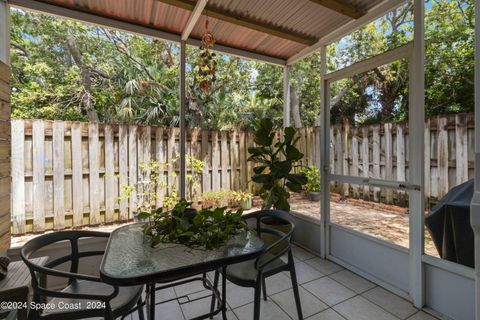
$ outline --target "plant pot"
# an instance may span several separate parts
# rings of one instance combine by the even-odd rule
[[[250,199],[247,199],[239,201],[239,206],[244,210],[248,210],[252,208],[252,198],[248,198]]]
[[[277,230],[283,233],[288,233],[291,229],[291,224],[287,223],[283,223],[285,222],[271,217],[266,217],[261,220],[261,228],[267,228]],[[278,236],[267,233],[262,233],[261,237],[267,247],[274,243],[279,239]],[[273,248],[272,247],[271,253],[274,254],[281,252],[287,245],[280,244]]]
[[[229,203],[228,199],[221,199],[223,200],[218,200],[216,203],[216,207],[221,208],[225,207],[229,207]]]
[[[309,192],[308,196],[309,196],[310,201],[320,201],[321,199],[321,193],[319,192]]]

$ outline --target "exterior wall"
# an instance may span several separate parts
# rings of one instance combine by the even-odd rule
[[[0,252],[4,252],[9,248],[10,244],[10,193],[11,188],[10,184],[11,180],[10,175],[10,154],[11,150],[10,127],[10,68],[2,62],[0,62]]]

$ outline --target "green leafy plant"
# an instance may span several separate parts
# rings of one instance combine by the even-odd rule
[[[321,188],[321,177],[319,168],[315,166],[307,166],[309,167],[304,167],[299,171],[302,172],[307,178],[308,182],[305,184],[304,189],[309,192],[320,192]]]
[[[152,247],[161,243],[180,243],[192,248],[212,250],[221,246],[226,243],[231,236],[248,228],[242,217],[242,211],[227,211],[225,207],[212,209],[206,209],[200,210],[197,214],[192,217],[186,213],[192,203],[182,199],[174,206],[172,211],[166,211],[162,208],[152,211],[141,212],[138,216],[139,219],[148,219],[143,228],[144,234],[150,237]]]
[[[229,205],[232,200],[232,193],[230,190],[220,189],[222,190],[214,191],[207,191],[202,194],[202,198],[204,207],[225,207],[229,206]]]
[[[245,201],[249,200],[253,198],[253,194],[247,191],[232,191],[233,199],[237,202]]]
[[[277,141],[275,138],[276,134],[272,120],[266,117],[258,122],[254,135],[254,141],[257,145],[248,149],[250,156],[247,160],[261,164],[253,168],[254,174],[251,179],[256,183],[261,184],[260,195],[264,201],[262,207],[264,209],[274,208],[287,211],[290,211],[290,206],[288,200],[290,196],[289,191],[300,193],[307,182],[307,179],[303,173],[292,173],[293,169],[298,166],[297,162],[302,159],[304,155],[295,147],[298,137],[295,137],[296,132],[293,127],[285,127],[283,134],[283,139]]]
[[[136,197],[136,212],[147,211],[151,209],[160,196],[158,193],[158,187],[166,191],[166,194],[163,198],[162,206],[165,208],[173,208],[179,200],[178,184],[174,183],[167,184],[165,180],[160,179],[161,175],[171,167],[173,168],[169,181],[175,181],[177,175],[175,171],[179,157],[178,153],[168,162],[160,162],[153,160],[147,163],[140,163],[138,180],[135,184],[127,185],[121,185],[122,191],[120,196],[120,200],[129,199],[133,193]],[[197,203],[199,195],[197,193],[204,170],[205,162],[188,155],[187,154],[186,159],[187,172],[186,177],[188,198]]]

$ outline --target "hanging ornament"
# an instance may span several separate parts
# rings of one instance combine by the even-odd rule
[[[215,53],[211,51],[216,41],[214,36],[208,29],[209,22],[207,17],[205,25],[205,32],[202,38],[202,44],[200,48],[200,54],[197,61],[198,69],[198,77],[200,81],[200,89],[206,94],[210,94],[213,84],[216,79],[216,70],[217,62],[215,58]]]

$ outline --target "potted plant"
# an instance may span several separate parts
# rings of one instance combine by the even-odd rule
[[[212,250],[217,248],[226,243],[230,237],[248,228],[241,216],[242,214],[241,210],[235,212],[226,210],[226,208],[202,209],[192,217],[189,213],[191,203],[182,198],[174,207],[172,211],[164,211],[164,207],[151,211],[144,211],[139,213],[138,218],[146,221],[143,227],[143,231],[146,237],[150,240],[152,247],[164,243],[180,243],[195,249],[201,249]]]
[[[296,132],[293,127],[285,127],[283,134],[283,138],[278,141],[275,140],[276,132],[271,119],[267,118],[260,120],[254,133],[254,141],[257,146],[248,148],[250,156],[247,160],[260,164],[253,168],[254,174],[251,178],[253,182],[260,184],[260,195],[263,200],[262,209],[268,209],[273,208],[289,212],[290,210],[290,205],[288,200],[290,196],[289,192],[302,192],[304,186],[308,181],[304,173],[293,173],[294,168],[300,166],[296,163],[305,156],[294,146],[299,138],[295,136]]]
[[[228,207],[232,198],[231,192],[228,190],[221,189],[223,190],[213,191],[207,191],[203,193],[202,198],[203,207],[214,207],[219,208],[224,207]]]
[[[254,141],[257,146],[248,148],[250,155],[248,160],[260,165],[253,167],[254,174],[251,178],[253,182],[257,183],[261,185],[259,192],[263,200],[262,209],[275,209],[290,212],[290,206],[289,201],[290,192],[302,193],[303,187],[308,181],[303,172],[297,173],[293,172],[294,168],[300,166],[296,163],[305,156],[295,147],[298,137],[295,137],[296,132],[293,127],[286,127],[283,131],[283,136],[280,140],[275,139],[276,133],[272,120],[268,118],[259,121],[254,132]],[[285,233],[289,231],[290,225],[282,223],[283,220],[271,218],[264,218],[261,223],[269,228],[277,229]],[[267,245],[274,243],[278,238],[269,234],[264,234],[263,237]],[[279,252],[284,249],[278,245],[274,252]]]
[[[303,167],[300,171],[304,173],[308,180],[304,187],[304,188],[308,193],[308,194],[310,201],[319,201],[321,197],[320,188],[321,190],[321,182],[320,169],[315,166],[309,166],[307,167]]]
[[[248,210],[252,208],[252,204],[253,194],[247,191],[233,191],[233,197],[234,199],[243,210]]]

